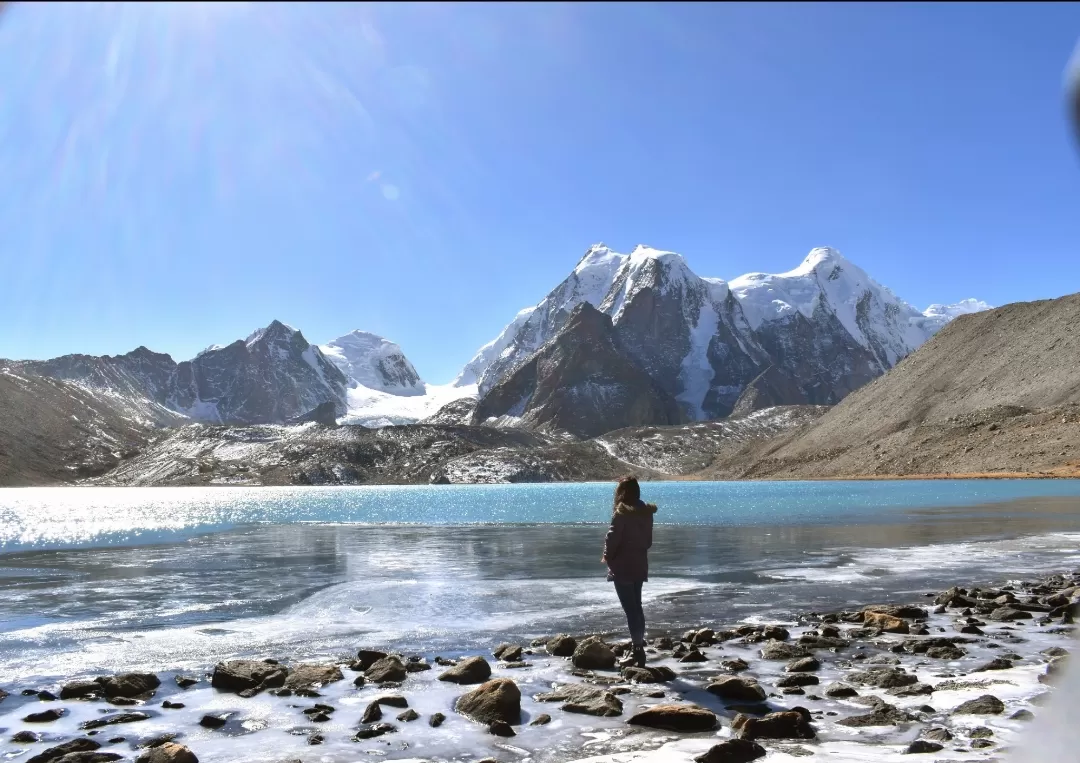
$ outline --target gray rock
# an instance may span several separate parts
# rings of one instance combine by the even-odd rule
[[[482,656],[475,656],[461,661],[441,674],[438,678],[441,681],[465,685],[470,684],[479,684],[488,680],[491,675],[491,666]]]
[[[87,738],[77,738],[62,744],[49,748],[27,760],[26,763],[52,763],[69,754],[80,752],[95,751],[99,749],[101,745],[94,740]]]
[[[995,696],[987,694],[966,702],[962,704],[953,711],[954,714],[995,715],[1003,713],[1005,709],[1004,703]]]
[[[510,679],[495,679],[482,684],[457,700],[455,707],[456,711],[478,722],[488,724],[500,720],[514,726],[521,722],[520,691],[516,684]]]
[[[612,693],[599,688],[585,684],[567,684],[556,688],[550,692],[537,695],[536,700],[540,702],[563,702],[562,710],[573,713],[584,714],[602,717],[614,717],[622,714],[623,706],[620,700]]]
[[[919,739],[910,743],[905,752],[907,754],[914,754],[933,753],[938,752],[945,748],[942,744],[924,739]]]
[[[284,682],[284,687],[295,691],[301,689],[317,689],[327,684],[342,680],[344,677],[337,665],[329,664],[299,664],[294,667]]]
[[[737,738],[727,740],[710,748],[707,752],[694,758],[695,763],[749,763],[766,755],[766,750],[760,745],[750,740]]]
[[[279,664],[252,660],[234,660],[219,663],[215,666],[211,681],[211,686],[222,691],[237,693],[246,692],[250,695],[264,690],[283,686],[288,675],[288,669]]]
[[[763,688],[754,680],[749,678],[729,677],[720,677],[707,687],[707,691],[723,699],[741,702],[757,702],[765,700],[766,694]]]
[[[546,644],[546,649],[552,656],[567,657],[572,656],[577,646],[576,640],[570,636],[563,634],[550,639]]]
[[[816,658],[811,656],[798,659],[791,661],[785,668],[786,671],[791,673],[804,672],[813,672],[819,670],[821,666],[820,661]]]
[[[366,679],[374,683],[397,683],[405,680],[408,674],[405,666],[397,656],[390,655],[374,661],[364,672]]]
[[[811,651],[802,645],[786,642],[773,640],[765,643],[761,649],[761,658],[769,660],[790,660],[812,656]]]
[[[858,728],[876,726],[894,726],[916,720],[914,716],[894,706],[880,701],[870,713],[851,717],[839,720],[836,724]]]
[[[136,759],[136,763],[198,763],[198,759],[192,751],[185,746],[169,742],[150,748]]]
[[[572,656],[572,662],[575,667],[585,670],[614,670],[616,661],[616,656],[613,650],[601,640],[595,637],[591,637],[578,644]]]
[[[80,729],[87,730],[95,729],[107,726],[143,721],[150,719],[151,716],[144,712],[129,712],[119,713],[89,720],[80,724]]]

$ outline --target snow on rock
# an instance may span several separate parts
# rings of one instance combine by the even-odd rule
[[[399,345],[375,334],[358,329],[318,347],[323,354],[338,367],[350,382],[350,386],[360,385],[370,389],[397,395],[425,395],[424,384],[410,361],[406,358]]]
[[[923,315],[930,320],[939,324],[939,328],[960,315],[975,313],[993,309],[993,306],[983,301],[972,298],[968,298],[953,304],[932,304],[923,311]]]
[[[418,394],[406,395],[394,394],[360,385],[356,385],[346,390],[346,403],[347,413],[338,422],[342,424],[356,424],[369,427],[377,427],[415,423],[433,415],[449,403],[466,398],[475,398],[477,394],[476,385],[458,386],[452,384],[440,385],[421,384],[422,391]]]

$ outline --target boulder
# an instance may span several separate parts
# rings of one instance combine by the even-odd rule
[[[727,740],[710,748],[707,752],[694,758],[695,763],[749,763],[766,755],[766,750],[758,744],[750,740],[737,738]]]
[[[601,717],[614,717],[622,714],[623,708],[621,701],[612,693],[599,688],[585,684],[567,684],[556,688],[550,692],[538,695],[534,698],[540,702],[565,702],[561,709],[568,712],[591,715]]]
[[[150,719],[150,715],[144,712],[135,711],[114,714],[92,719],[84,722],[79,725],[80,729],[87,730],[95,729],[107,726],[136,722]]]
[[[628,724],[676,732],[701,732],[713,730],[718,725],[718,719],[712,711],[694,704],[674,705],[659,705],[644,709],[627,720]]]
[[[385,652],[373,650],[362,649],[358,651],[357,658],[350,667],[354,670],[362,672],[365,671],[374,664],[388,656]]]
[[[853,673],[848,676],[848,680],[861,684],[886,689],[906,686],[918,683],[917,675],[907,673],[901,668],[891,667],[872,668],[862,672]]]
[[[877,726],[892,726],[916,720],[916,718],[903,710],[879,700],[870,713],[854,716],[837,721],[839,725],[858,728]]]
[[[759,702],[765,700],[766,692],[754,679],[734,677],[720,677],[707,687],[707,691],[725,700],[741,702]]]
[[[909,625],[904,619],[883,613],[875,612],[864,612],[864,616],[863,623],[865,627],[880,630],[887,633],[907,634],[910,630]]]
[[[102,746],[94,740],[85,737],[74,739],[59,745],[49,748],[27,760],[25,763],[52,763],[69,754],[81,752],[96,751]]]
[[[237,693],[245,693],[250,696],[269,688],[274,688],[283,686],[288,675],[288,669],[278,664],[252,660],[233,660],[219,663],[215,666],[211,681],[211,686],[222,691]]]
[[[26,723],[46,723],[58,720],[66,714],[66,708],[52,708],[47,710],[29,714],[21,720]]]
[[[776,640],[770,640],[763,645],[760,654],[763,659],[772,660],[790,660],[812,656],[810,650],[802,645]]]
[[[370,702],[367,706],[361,718],[361,724],[371,724],[381,720],[383,716],[381,707],[378,702]]]
[[[812,656],[798,659],[791,661],[785,668],[786,672],[792,673],[801,672],[813,672],[819,670],[821,666],[820,660]]]
[[[923,732],[922,737],[925,739],[936,742],[946,742],[953,739],[953,735],[947,728],[941,727],[933,727]]]
[[[491,722],[488,726],[488,732],[495,736],[506,738],[517,736],[516,734],[511,726],[507,722],[499,720]]]
[[[1030,612],[1005,606],[993,610],[989,615],[989,619],[994,621],[1005,622],[1026,619],[1032,619],[1032,615]]]
[[[522,647],[510,644],[500,644],[493,652],[493,656],[500,660],[507,662],[519,662],[522,658]]]
[[[285,680],[284,687],[294,690],[305,689],[317,689],[327,684],[342,680],[344,676],[338,666],[333,664],[300,664],[295,666]]]
[[[815,739],[816,734],[812,726],[810,713],[804,708],[793,708],[792,710],[770,713],[760,718],[752,718],[745,715],[738,716],[731,727],[739,733],[739,738],[748,740],[765,739]]]
[[[549,724],[552,720],[549,714],[539,714],[534,720],[530,722],[529,726],[540,726]]]
[[[804,673],[795,673],[789,675],[783,676],[776,681],[775,686],[782,689],[786,688],[810,686],[819,684],[819,678],[815,675]]]
[[[414,710],[411,708],[397,715],[396,717],[399,722],[411,722],[419,719],[420,715]]]
[[[364,672],[366,679],[374,683],[397,683],[405,680],[407,676],[407,668],[397,656],[390,655],[374,661]]]
[[[149,696],[161,683],[156,675],[148,673],[124,673],[113,676],[96,678],[95,682],[101,686],[104,696],[111,699],[119,697],[132,698],[144,698]]]
[[[942,744],[924,739],[917,739],[909,744],[904,753],[909,754],[934,753],[940,751],[945,748]]]
[[[99,697],[103,695],[104,689],[101,684],[94,681],[74,681],[66,684],[61,687],[59,696],[61,700],[76,699],[87,699]]]
[[[932,694],[934,690],[933,686],[917,682],[913,684],[888,689],[887,693],[892,696],[905,697],[922,696]]]
[[[441,681],[464,685],[473,684],[480,684],[488,680],[491,675],[491,669],[489,663],[481,656],[475,656],[461,661],[441,674],[438,678]]]
[[[198,763],[198,759],[192,751],[183,745],[168,742],[149,749],[137,758],[135,763]]]
[[[503,678],[487,681],[458,699],[455,706],[455,710],[475,721],[488,724],[498,720],[513,725],[521,723],[520,690],[512,680]]]
[[[389,733],[393,733],[397,731],[396,727],[387,723],[373,723],[375,724],[362,725],[353,738],[355,742],[378,737]]]
[[[660,666],[661,667],[629,667],[623,668],[621,675],[626,679],[638,683],[664,683],[675,679],[676,675],[674,671],[669,668]]]
[[[381,705],[398,708],[407,708],[409,704],[406,698],[401,695],[383,695],[375,699],[374,702]]]
[[[853,687],[840,683],[833,683],[826,687],[823,692],[826,697],[835,698],[848,698],[858,696],[858,691]]]
[[[864,618],[866,613],[871,613],[884,614],[893,617],[904,619],[925,619],[929,616],[927,610],[919,607],[900,605],[870,605],[863,608]]]
[[[440,712],[436,712],[431,715],[429,719],[429,725],[433,728],[437,728],[442,725],[446,718],[444,714]]]
[[[955,645],[932,647],[927,649],[925,653],[927,657],[950,661],[958,660],[966,656],[967,651]]]
[[[696,648],[692,648],[678,660],[682,663],[698,663],[707,661],[707,658]]]
[[[122,756],[118,753],[110,752],[92,751],[94,752],[79,752],[71,753],[60,758],[56,759],[56,763],[108,763],[112,761],[121,760]]]
[[[988,715],[995,715],[1003,713],[1005,709],[1004,703],[998,698],[992,695],[987,694],[963,703],[952,712],[956,715],[963,714]]]
[[[740,658],[735,658],[733,659],[725,660],[721,661],[720,666],[722,669],[733,673],[747,670],[750,665]]]
[[[572,655],[572,662],[575,667],[585,670],[614,670],[616,661],[616,656],[613,650],[601,640],[591,636],[578,644]]]
[[[561,634],[549,640],[546,644],[546,649],[552,656],[569,657],[573,655],[577,647],[577,643],[575,639],[569,635]]]

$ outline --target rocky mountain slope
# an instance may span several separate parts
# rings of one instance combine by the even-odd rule
[[[750,416],[679,426],[623,429],[592,440],[581,441],[519,429],[435,424],[406,425],[372,429],[359,426],[256,426],[234,427],[191,425],[162,433],[142,452],[89,484],[148,485],[245,484],[250,485],[487,483],[610,480],[630,470],[647,479],[662,479],[692,474],[714,463],[719,456],[814,420],[825,409],[792,407],[753,412]]]
[[[743,452],[712,472],[713,476],[775,477],[820,477],[954,473],[1072,473],[1080,469],[1080,335],[1080,293],[1057,299],[1015,304],[958,318],[888,373],[847,397],[812,427]]]
[[[154,353],[143,346],[125,355],[107,356],[68,355],[45,361],[7,361],[6,366],[23,375],[40,375],[71,382],[85,389],[106,394],[131,414],[157,423],[168,424],[189,420],[239,424],[281,422],[306,413],[325,402],[332,402],[344,414],[346,377],[303,337],[302,333],[275,320],[270,325],[228,345],[209,348],[191,360],[177,363],[167,354]]]
[[[22,486],[63,483],[103,474],[139,452],[151,438],[151,429],[146,422],[130,416],[110,396],[88,390],[67,382],[30,374],[21,374],[9,369],[0,369],[0,486]]]
[[[568,277],[535,307],[522,311],[500,336],[482,348],[459,375],[456,384],[476,384],[482,399],[476,415],[507,423],[522,423],[515,409],[525,403],[503,392],[514,375],[520,378],[558,336],[577,307],[587,303],[611,318],[613,340],[623,356],[651,378],[662,395],[652,403],[662,409],[664,397],[674,397],[687,420],[709,420],[762,407],[791,404],[832,405],[890,368],[957,315],[988,307],[972,299],[950,306],[934,305],[924,314],[902,301],[833,249],[814,249],[797,269],[780,275],[750,274],[729,282],[696,276],[680,255],[639,246],[631,255],[617,254],[600,244],[591,248]],[[564,353],[561,358],[544,361],[550,379],[576,375],[576,369],[552,366],[584,359]],[[621,424],[615,419],[589,425],[592,433]],[[651,423],[670,423],[666,413]],[[599,396],[590,405],[601,408],[604,402]]]
[[[611,318],[586,302],[576,306],[559,332],[524,362],[516,366],[481,398],[473,414],[472,423],[525,427],[536,431],[565,432],[581,437],[595,436],[616,428],[654,424],[679,424],[684,419],[676,400],[636,364],[615,333]]]

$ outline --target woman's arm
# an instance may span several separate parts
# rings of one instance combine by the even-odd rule
[[[612,518],[611,524],[605,538],[603,561],[609,561],[615,558],[622,540],[624,522],[622,517],[617,514]]]

